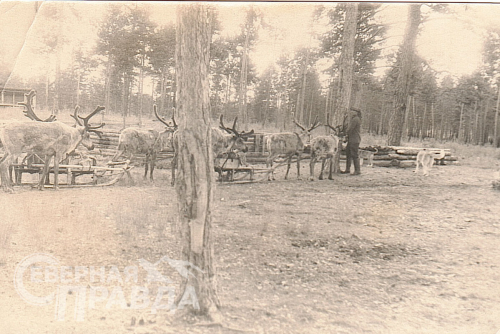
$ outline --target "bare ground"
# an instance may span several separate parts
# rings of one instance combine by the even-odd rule
[[[84,322],[76,322],[73,312],[74,298],[69,296],[65,321],[57,321],[54,315],[55,305],[33,306],[24,301],[15,290],[13,282],[16,265],[24,258],[34,253],[50,254],[66,266],[117,266],[121,270],[142,258],[153,263],[165,255],[179,259],[179,241],[175,230],[176,214],[175,191],[169,185],[169,172],[158,170],[156,183],[140,182],[135,186],[118,185],[104,188],[48,190],[41,192],[23,187],[14,194],[0,194],[0,262],[0,333],[231,333],[241,331],[260,333],[496,333],[500,328],[500,222],[499,193],[490,187],[494,169],[465,166],[439,166],[433,168],[430,176],[415,175],[410,169],[365,168],[359,177],[339,175],[332,181],[281,180],[241,185],[223,184],[217,187],[213,217],[218,286],[225,327],[172,324],[173,318],[165,309],[152,316],[149,308],[142,310],[122,309],[116,305],[106,308],[104,301],[91,310],[87,304]],[[44,295],[54,290],[55,283],[31,283],[26,286],[33,294]],[[122,287],[128,304],[130,283],[107,282],[92,284]]]

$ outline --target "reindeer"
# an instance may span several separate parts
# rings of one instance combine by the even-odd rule
[[[214,158],[222,154],[232,152],[236,153],[239,156],[242,163],[246,165],[246,159],[244,154],[249,150],[244,142],[249,136],[253,135],[254,131],[247,132],[239,132],[236,130],[237,116],[234,121],[232,128],[227,128],[223,122],[223,115],[221,115],[219,119],[219,128],[213,127],[211,129],[212,150]],[[175,185],[175,171],[177,166],[178,138],[175,132],[173,137],[174,157],[172,162],[171,185]]]
[[[332,180],[334,157],[338,154],[339,144],[340,139],[343,135],[343,131],[342,126],[334,127],[330,125],[328,114],[327,119],[327,126],[334,131],[332,134],[327,136],[318,136],[311,140],[310,147],[311,152],[310,167],[310,180],[314,182],[314,172],[315,164],[318,160],[322,160],[321,171],[318,179],[323,180],[323,174],[325,167],[327,161],[329,161],[329,174],[328,179]]]
[[[91,150],[95,147],[90,139],[90,132],[101,133],[97,129],[105,125],[92,126],[88,123],[92,117],[106,108],[99,106],[86,117],[78,116],[78,108],[75,108],[75,114],[71,116],[77,121],[76,126],[72,127],[59,121],[49,122],[32,122],[26,121],[22,122],[14,122],[4,126],[0,131],[0,139],[4,146],[5,152],[4,156],[0,161],[0,171],[3,189],[9,192],[13,192],[12,184],[8,172],[9,167],[22,153],[35,154],[44,158],[45,162],[40,180],[38,186],[39,190],[43,190],[45,181],[48,176],[49,170],[49,164],[52,158],[54,158],[54,189],[58,190],[58,183],[59,163],[80,144]],[[27,117],[33,120],[40,120],[33,111],[30,105],[25,112]]]
[[[121,131],[119,138],[119,142],[117,150],[111,161],[118,161],[118,158],[125,153],[129,157],[126,159],[131,159],[132,155],[137,154],[145,154],[145,168],[144,179],[147,179],[148,167],[150,171],[150,180],[153,181],[153,173],[158,152],[164,149],[167,144],[169,138],[177,128],[177,125],[175,121],[175,115],[172,115],[173,126],[159,116],[157,110],[157,105],[153,106],[155,116],[160,122],[166,126],[165,130],[161,132],[152,129],[132,128],[126,128]]]
[[[28,94],[25,94],[25,98],[26,102],[18,102],[18,105],[24,106],[23,112],[25,116],[35,121],[40,122],[52,122],[56,120],[56,116],[52,113],[48,118],[44,119],[40,119],[34,112],[32,107],[33,99],[36,94],[35,90],[31,90]],[[40,159],[35,155],[27,155],[23,160],[23,165],[26,161],[30,165],[31,163],[36,162]],[[13,167],[11,164],[9,167],[9,176],[12,181]],[[16,175],[15,184],[20,183],[20,180],[17,178],[21,176]],[[13,161],[16,162],[18,161]]]
[[[308,130],[294,119],[293,122],[301,129],[300,133],[292,132],[279,133],[268,135],[266,139],[266,147],[269,152],[269,155],[266,161],[266,168],[272,167],[274,160],[278,157],[283,157],[287,159],[287,170],[285,176],[285,180],[287,180],[293,156],[297,155],[297,178],[300,179],[300,161],[302,152],[304,151],[305,145],[309,143],[311,139],[311,132],[319,126],[317,116],[312,126]],[[274,180],[274,170],[272,170],[268,176],[269,181]]]

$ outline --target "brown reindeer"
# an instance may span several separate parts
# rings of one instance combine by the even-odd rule
[[[266,137],[266,147],[269,153],[269,155],[266,161],[266,168],[272,167],[274,160],[279,157],[287,158],[287,170],[285,176],[285,180],[287,180],[293,156],[297,155],[297,178],[300,179],[300,163],[301,155],[305,147],[311,140],[311,132],[319,126],[317,116],[312,126],[307,129],[296,121],[294,118],[293,122],[302,130],[299,133],[295,132],[290,132],[271,134]],[[275,180],[274,173],[272,169],[267,180]]]
[[[58,183],[59,163],[80,144],[91,150],[95,147],[90,139],[89,133],[92,132],[100,133],[97,129],[105,125],[91,126],[89,123],[90,119],[104,108],[99,106],[85,118],[77,115],[78,108],[76,108],[73,116],[78,123],[73,127],[58,121],[50,122],[39,122],[40,118],[37,117],[30,106],[25,112],[26,116],[36,121],[14,122],[4,126],[0,131],[0,139],[3,144],[5,151],[5,155],[0,161],[0,170],[2,186],[5,191],[13,192],[11,180],[8,173],[9,167],[22,153],[35,154],[44,158],[45,163],[38,187],[41,191],[49,172],[49,164],[52,158],[54,158],[54,189],[58,190]],[[28,102],[30,105],[30,98]]]
[[[334,131],[332,134],[327,136],[319,136],[312,139],[310,145],[311,149],[310,170],[310,180],[314,182],[314,173],[315,163],[320,160],[322,161],[321,170],[318,180],[323,180],[323,174],[327,160],[329,163],[329,174],[328,179],[332,180],[334,158],[338,154],[339,150],[339,143],[340,139],[343,135],[342,128],[341,126],[334,127],[330,126],[329,118],[327,115],[327,126]]]
[[[239,132],[236,130],[237,116],[234,121],[232,128],[227,128],[223,122],[223,115],[221,115],[219,119],[219,128],[213,127],[211,129],[211,135],[213,154],[214,158],[215,158],[222,154],[232,152],[236,153],[240,158],[243,164],[246,164],[245,152],[249,151],[244,141],[250,136],[253,135],[254,131],[246,132]],[[173,138],[174,156],[172,163],[171,183],[172,187],[175,183],[175,172],[177,165],[177,156],[178,148],[176,132],[174,134]]]
[[[132,155],[145,154],[145,169],[144,178],[147,178],[148,170],[148,166],[150,171],[150,180],[153,181],[153,173],[155,166],[157,154],[166,147],[169,139],[177,128],[177,125],[175,121],[175,115],[172,115],[172,124],[170,124],[159,116],[157,111],[157,107],[155,104],[153,107],[156,118],[167,127],[161,132],[152,129],[132,128],[126,128],[121,131],[119,138],[119,142],[117,150],[111,161],[118,161],[119,157],[125,154],[127,159],[131,159]]]

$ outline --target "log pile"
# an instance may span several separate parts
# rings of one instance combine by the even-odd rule
[[[385,167],[396,167],[409,168],[416,166],[416,159],[417,155],[423,148],[396,146],[370,146],[366,147],[359,147],[363,150],[375,152],[373,162],[374,166]],[[457,157],[451,155],[451,149],[444,149],[445,153],[445,158],[436,160],[435,164],[444,165],[456,164],[458,161]],[[437,148],[426,148],[427,151],[438,154],[440,153],[441,149]],[[345,155],[341,155],[341,159],[345,159]]]

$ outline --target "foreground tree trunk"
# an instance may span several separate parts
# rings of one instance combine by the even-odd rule
[[[342,125],[343,120],[348,111],[351,106],[351,102],[354,68],[354,60],[355,42],[357,26],[358,4],[356,3],[346,4],[346,13],[343,36],[340,70],[340,83],[339,87],[340,91],[340,107],[334,118],[335,125]]]
[[[355,42],[357,27],[358,5],[357,3],[345,4],[346,8],[346,15],[344,25],[340,71],[340,82],[339,86],[340,92],[340,108],[334,116],[334,125],[343,125],[347,113],[351,106],[351,100],[354,70],[354,58]],[[337,154],[334,160],[333,167],[333,173],[340,173],[340,154]],[[338,152],[340,152],[342,143],[339,140],[339,148]]]
[[[199,268],[201,270],[191,270],[192,274],[183,280],[179,297],[194,289],[200,307],[187,310],[214,321],[219,317],[219,302],[216,292],[215,272],[213,262],[213,246],[211,232],[211,216],[213,189],[215,183],[211,139],[208,69],[209,63],[209,48],[211,39],[209,14],[207,5],[199,4],[179,6],[177,17],[177,37],[176,60],[177,94],[177,114],[179,122],[179,129],[177,135],[178,163],[178,173],[176,186],[179,214],[181,222],[182,252],[182,259]]]
[[[415,52],[415,44],[421,19],[421,14],[420,12],[422,4],[410,4],[408,12],[408,20],[406,28],[402,47],[401,48],[401,60],[400,65],[401,67],[397,79],[396,86],[394,110],[392,112],[389,123],[388,140],[388,145],[395,146],[400,146],[403,132],[403,124],[405,115],[407,100],[410,92],[411,76]]]

